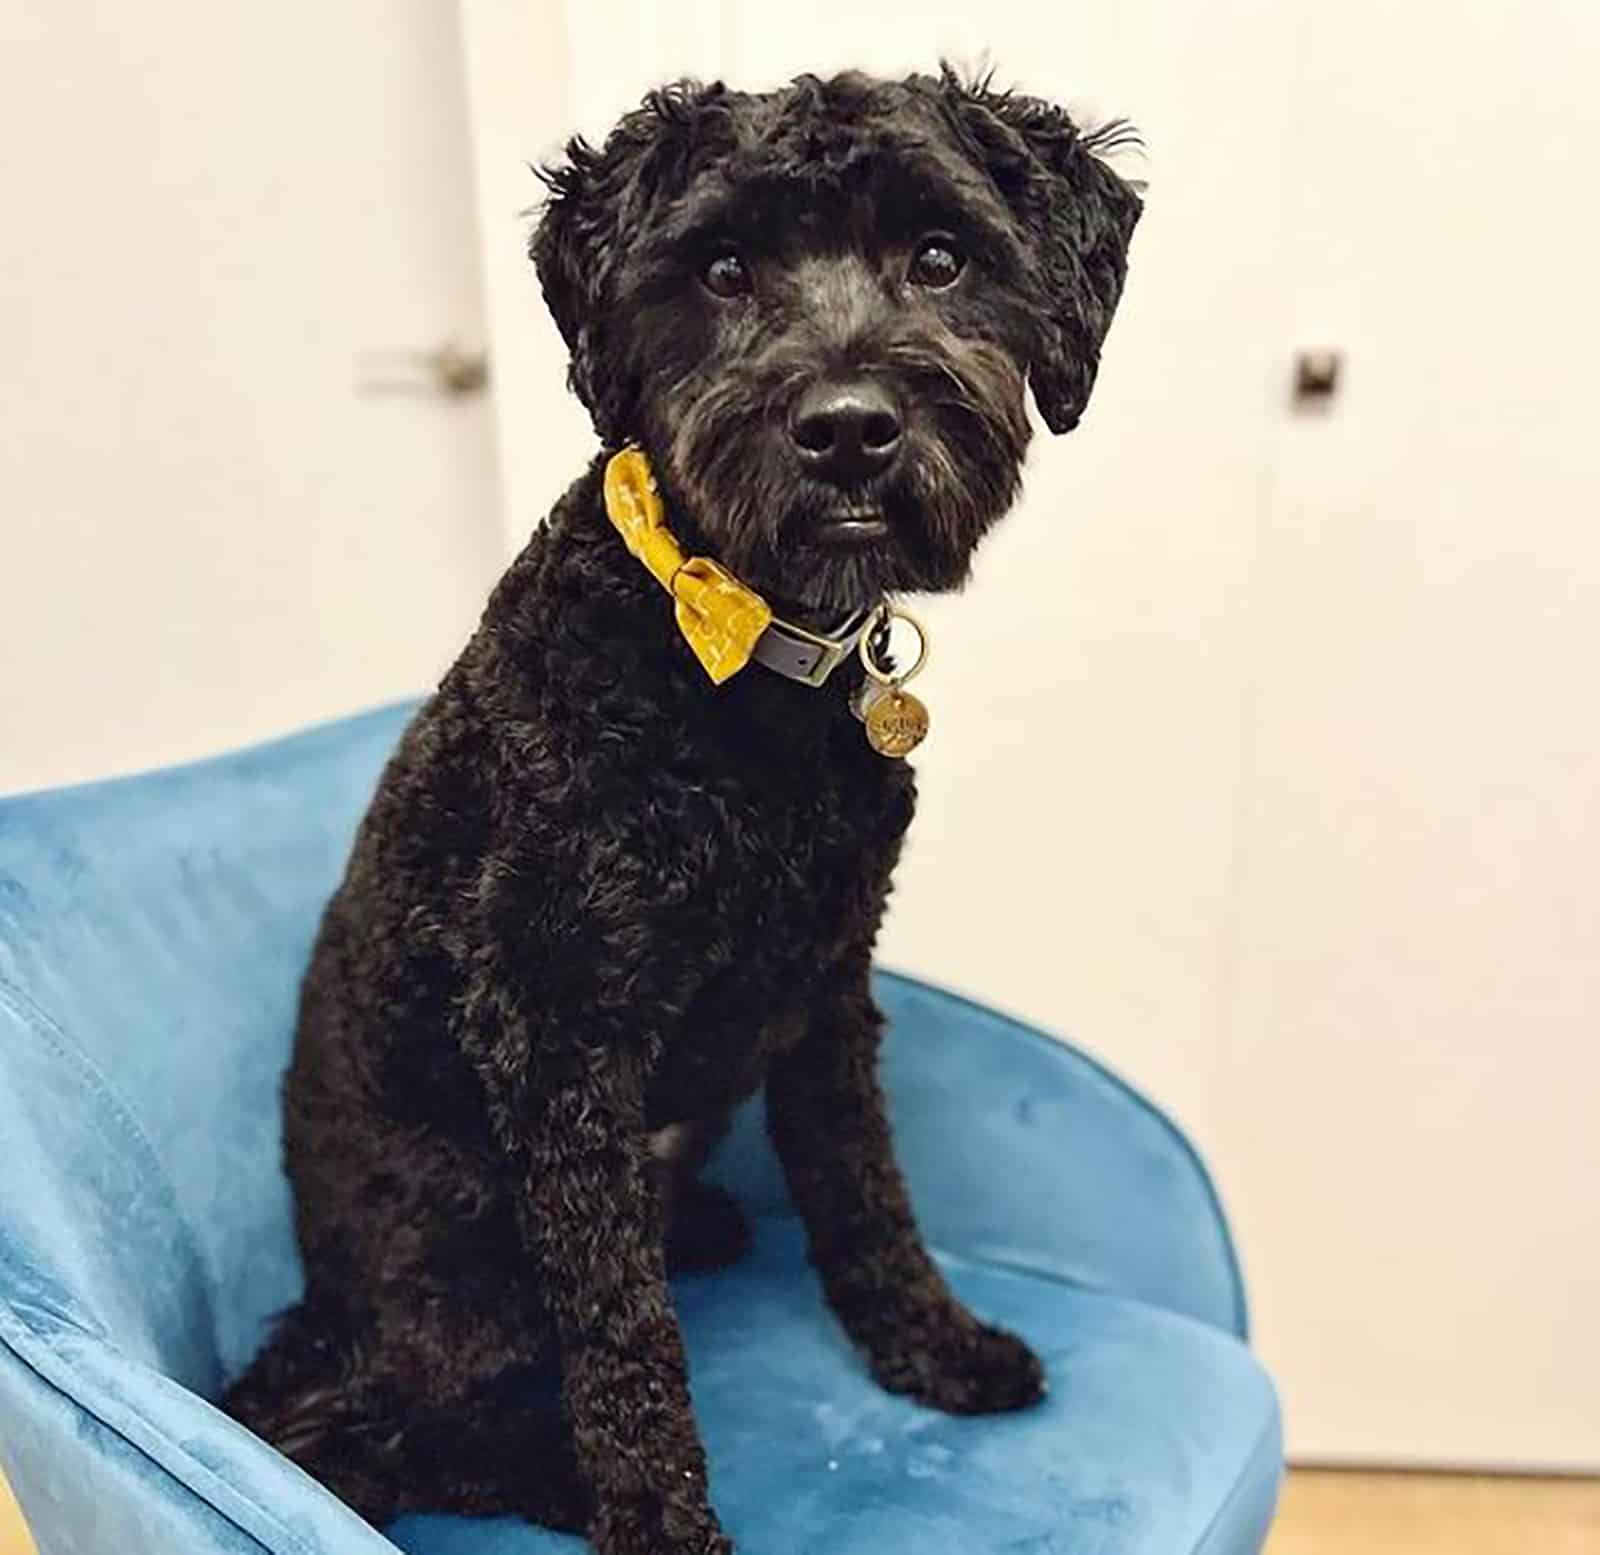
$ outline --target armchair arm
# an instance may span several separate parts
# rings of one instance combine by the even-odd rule
[[[202,1392],[221,1383],[205,1280],[197,1251],[147,1139],[102,1076],[54,1024],[17,992],[0,983],[0,1135],[6,1146],[0,1173],[0,1460],[43,1555],[109,1549],[134,1554],[395,1555],[395,1547],[291,1463],[167,1373],[176,1372]]]
[[[132,1555],[263,1555],[396,1555],[396,1547],[286,1459],[190,1391],[105,1342],[0,1302],[0,1461],[43,1555],[110,1549]]]

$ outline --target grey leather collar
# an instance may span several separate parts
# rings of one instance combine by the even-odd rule
[[[877,612],[876,606],[854,612],[825,629],[808,627],[774,616],[752,651],[752,658],[766,668],[789,679],[814,688],[823,686],[835,670],[854,653]]]

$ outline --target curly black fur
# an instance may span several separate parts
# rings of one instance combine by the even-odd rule
[[[953,1412],[1021,1408],[1042,1392],[1040,1366],[1020,1340],[979,1323],[955,1301],[921,1243],[894,1159],[875,1067],[881,1020],[868,989],[871,951],[915,793],[910,769],[871,752],[847,706],[858,669],[813,692],[754,666],[714,689],[672,628],[669,602],[609,527],[599,493],[603,454],[568,492],[493,592],[479,629],[391,758],[319,931],[285,1090],[285,1144],[308,1290],[226,1401],[231,1410],[375,1522],[408,1508],[504,1511],[588,1532],[604,1555],[721,1551],[667,1278],[669,1267],[707,1267],[739,1256],[749,1232],[735,1204],[694,1176],[738,1101],[765,1085],[772,1131],[829,1300],[883,1385]],[[944,77],[804,79],[764,97],[684,84],[652,96],[597,152],[575,141],[533,243],[542,284],[573,357],[572,378],[608,446],[634,438],[651,450],[680,536],[778,599],[825,606],[962,582],[979,539],[1014,497],[1025,442],[1024,381],[1058,430],[1080,415],[1118,290],[1138,200],[1097,162],[1059,110]],[[788,437],[794,397],[818,379],[854,373],[888,386],[906,429],[890,469],[847,497],[884,513],[889,534],[867,547],[831,551],[811,531],[840,493],[797,469]],[[957,284],[925,294],[906,285],[908,256],[931,229],[970,256]],[[708,255],[733,245],[755,274],[750,296],[715,298],[697,280]]]

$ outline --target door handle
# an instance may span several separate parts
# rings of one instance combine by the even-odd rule
[[[358,359],[357,389],[364,393],[436,394],[456,399],[484,391],[489,381],[489,362],[485,352],[468,350],[451,340],[430,349],[402,351],[363,352]]]
[[[1305,408],[1328,404],[1337,394],[1343,366],[1343,353],[1334,349],[1302,349],[1296,353],[1294,366],[1293,397],[1296,405]]]

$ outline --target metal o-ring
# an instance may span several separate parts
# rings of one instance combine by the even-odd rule
[[[928,658],[930,643],[927,631],[918,617],[901,607],[885,602],[879,609],[876,623],[861,635],[858,651],[865,672],[874,680],[883,685],[898,686],[909,681],[922,670]],[[881,623],[887,630],[896,619],[906,622],[917,634],[919,647],[917,657],[909,669],[900,673],[886,671],[874,663],[870,646],[875,626]]]

